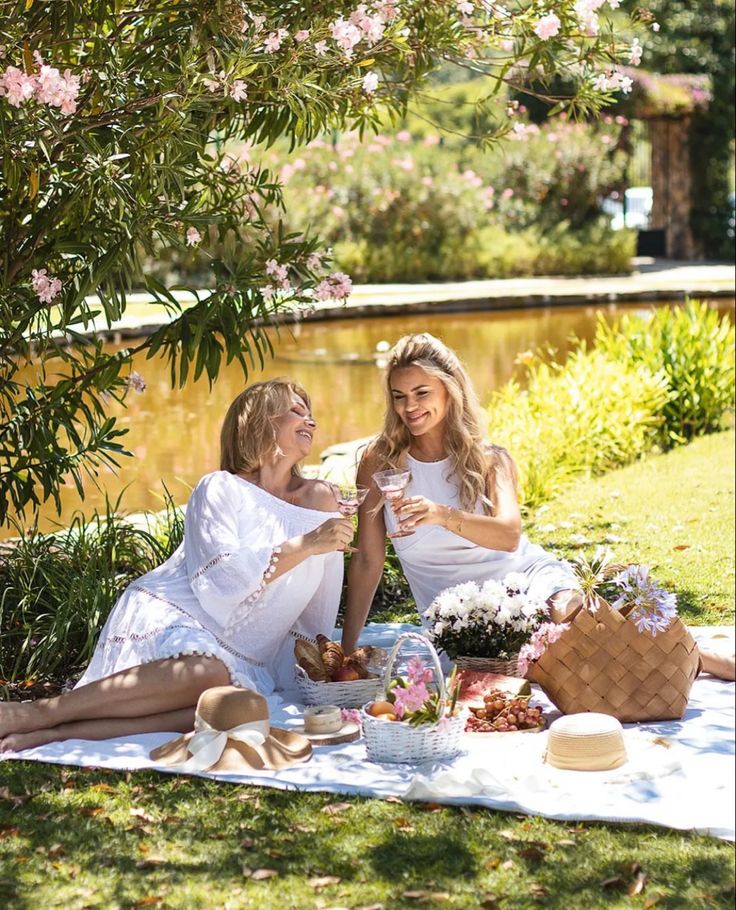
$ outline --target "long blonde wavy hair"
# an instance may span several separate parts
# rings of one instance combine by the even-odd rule
[[[220,469],[235,474],[245,474],[255,472],[268,460],[279,453],[274,419],[288,412],[293,402],[293,395],[300,396],[311,413],[311,401],[305,390],[292,380],[281,378],[252,384],[237,396],[228,408],[221,431],[221,450]],[[294,475],[301,475],[297,465],[291,470]]]
[[[403,336],[390,351],[385,376],[386,412],[382,433],[369,445],[368,454],[375,459],[380,468],[404,467],[412,439],[409,430],[395,412],[391,388],[392,373],[398,369],[416,366],[442,382],[449,396],[448,409],[445,420],[445,449],[450,461],[450,474],[458,485],[460,503],[465,510],[474,511],[479,498],[488,511],[493,515],[496,490],[496,472],[501,467],[500,456],[502,451],[485,444],[480,405],[466,370],[457,355],[440,340],[428,333]]]

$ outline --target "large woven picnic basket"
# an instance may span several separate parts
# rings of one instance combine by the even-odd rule
[[[580,609],[563,635],[549,646],[539,659],[530,664],[526,676],[540,687],[563,714],[597,712],[611,715],[623,722],[651,721],[681,718],[686,710],[690,689],[700,667],[699,653],[694,639],[679,618],[675,617],[668,628],[654,636],[647,631],[640,632],[635,623],[601,598],[597,598],[595,611]]]

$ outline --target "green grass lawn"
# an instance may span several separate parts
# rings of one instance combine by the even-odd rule
[[[510,908],[732,908],[734,904],[734,847],[711,839],[655,827],[565,823],[489,811],[336,796],[291,793],[146,773],[126,774],[11,762],[0,764],[0,906],[14,910],[149,907],[188,908],[307,908],[317,910],[421,907]],[[532,519],[529,535],[567,555],[609,541],[616,559],[649,563],[660,581],[677,591],[685,620],[694,623],[731,623],[734,603],[734,433],[724,433],[594,480],[580,482]]]
[[[691,444],[610,473],[602,477],[580,481],[552,503],[537,510],[526,530],[532,539],[568,557],[580,551],[589,552],[598,545],[609,546],[616,562],[649,564],[654,577],[666,588],[677,592],[680,616],[690,625],[731,624],[734,620],[734,502],[735,438],[732,431],[699,438]]]

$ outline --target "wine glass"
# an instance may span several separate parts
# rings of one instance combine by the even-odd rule
[[[411,480],[411,471],[403,469],[390,469],[373,473],[373,480],[387,501],[394,502],[401,500],[407,487]],[[413,535],[414,531],[408,530],[398,530],[387,535],[391,539]]]
[[[359,508],[365,499],[368,493],[368,488],[351,484],[332,484],[332,491],[338,506],[338,510],[344,517],[349,518],[357,514]],[[351,547],[346,548],[351,552],[357,552],[357,548]]]

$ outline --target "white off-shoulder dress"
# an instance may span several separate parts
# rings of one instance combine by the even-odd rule
[[[121,670],[163,658],[195,654],[216,656],[227,666],[233,683],[269,695],[277,688],[294,688],[294,639],[301,637],[312,639],[319,633],[330,634],[335,624],[343,578],[343,556],[340,552],[311,556],[273,581],[269,581],[282,542],[309,532],[337,514],[289,504],[240,477],[222,470],[204,476],[195,487],[186,509],[184,541],[165,563],[128,586],[103,627],[94,655],[78,687]]]
[[[498,551],[482,547],[438,525],[420,525],[412,535],[394,539],[393,544],[414,597],[422,623],[426,627],[424,613],[438,593],[451,586],[470,581],[481,583],[490,579],[500,580],[513,571],[523,573],[529,580],[529,595],[545,601],[556,592],[576,587],[573,571],[568,563],[555,557],[522,535],[518,547],[514,552]],[[460,508],[459,489],[449,471],[450,459],[429,463],[406,456],[412,477],[404,496],[423,496],[434,502]],[[397,521],[390,507],[386,504],[384,511],[387,531],[397,530]],[[483,513],[483,505],[478,502],[475,512]]]

